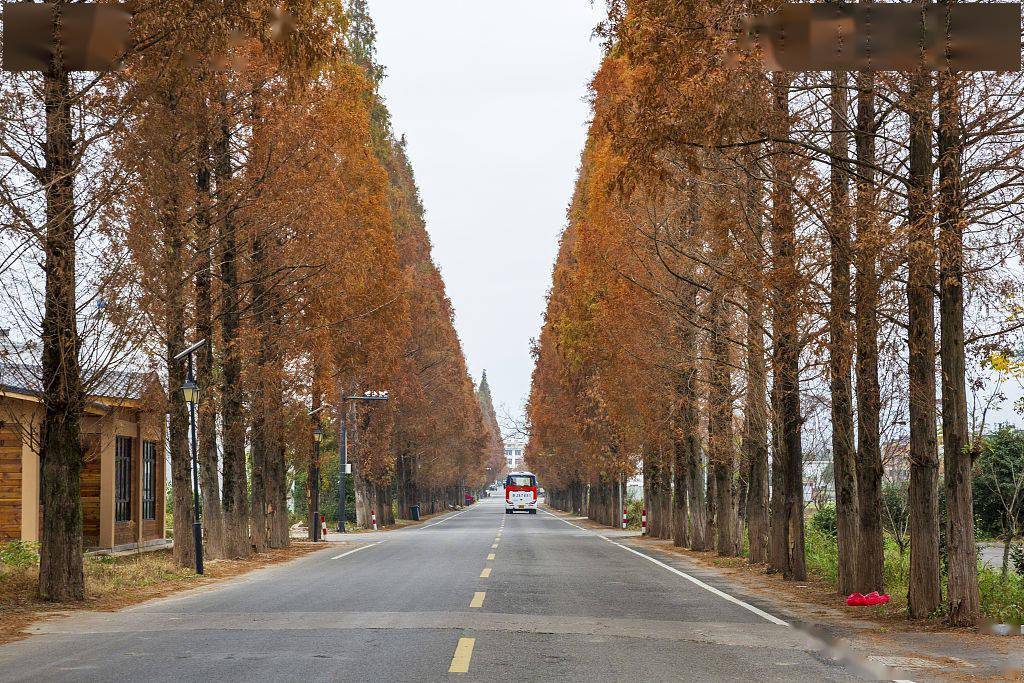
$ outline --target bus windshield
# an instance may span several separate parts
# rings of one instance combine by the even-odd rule
[[[532,475],[508,475],[506,482],[506,487],[532,487],[536,486],[536,478]]]

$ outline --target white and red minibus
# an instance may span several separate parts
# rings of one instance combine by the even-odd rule
[[[527,511],[531,514],[537,514],[538,496],[537,476],[530,472],[512,472],[507,475],[505,483],[505,496],[506,500],[505,509],[506,514],[512,514],[518,510]]]

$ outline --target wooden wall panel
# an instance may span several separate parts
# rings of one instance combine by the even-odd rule
[[[101,460],[101,443],[99,434],[86,435],[85,442],[86,449],[84,466],[81,475],[81,501],[83,521],[83,544],[86,549],[99,547],[100,514]]]
[[[3,426],[0,430],[0,540],[16,540],[21,538],[22,507],[21,503],[22,473],[22,448],[20,436],[16,430]]]

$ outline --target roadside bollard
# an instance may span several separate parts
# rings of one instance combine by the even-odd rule
[[[623,509],[622,520],[622,528],[624,531],[627,527],[627,522],[628,508],[624,507]]]
[[[375,511],[371,511],[371,518],[373,530],[376,531],[378,530],[378,527],[376,515]]]
[[[642,535],[647,535],[647,513],[646,509],[642,509],[641,526],[641,531]]]

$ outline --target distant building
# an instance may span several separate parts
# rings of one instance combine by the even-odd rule
[[[821,454],[813,456],[803,464],[803,493],[805,502],[820,506],[835,503],[834,476],[833,465],[830,454]]]
[[[519,442],[507,442],[504,447],[504,453],[507,465],[509,471],[513,471],[523,468],[523,464],[525,449],[525,443]]]

